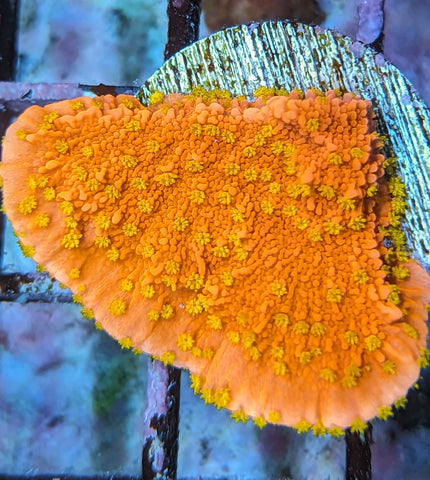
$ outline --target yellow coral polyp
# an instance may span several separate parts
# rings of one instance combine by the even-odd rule
[[[274,210],[274,206],[273,205],[270,201],[266,200],[263,200],[260,205],[263,212],[269,215],[271,215],[272,214]]]
[[[210,241],[212,237],[210,236],[212,235],[206,232],[199,232],[194,235],[194,240],[197,244],[202,245],[207,245]]]
[[[23,129],[18,129],[16,132],[16,137],[20,140],[25,140],[29,132]]]
[[[240,165],[234,162],[230,162],[226,164],[224,168],[224,171],[227,176],[233,176],[238,174],[240,170]]]
[[[205,198],[205,194],[203,191],[199,190],[192,190],[189,195],[190,200],[194,203],[199,204],[199,205],[203,203]]]
[[[35,253],[35,250],[33,246],[31,245],[25,245],[20,241],[18,241],[18,244],[21,250],[24,257],[29,258],[33,257]]]
[[[125,124],[125,127],[128,131],[135,132],[139,131],[142,128],[139,120],[131,120]]]
[[[267,425],[267,421],[262,417],[261,416],[253,418],[254,423],[257,427],[261,429],[263,428]]]
[[[372,334],[365,338],[364,341],[366,349],[372,352],[380,348],[382,344],[382,340],[378,337],[376,335]]]
[[[326,298],[328,302],[333,303],[338,303],[342,301],[343,295],[342,291],[341,291],[337,285],[336,285],[331,288],[327,290]]]
[[[225,246],[217,246],[212,249],[212,252],[215,257],[226,258],[230,254],[230,250],[228,246],[224,245]]]
[[[40,214],[35,217],[35,221],[34,222],[36,227],[41,228],[47,228],[50,222],[50,217],[46,214]]]
[[[189,221],[188,219],[184,217],[181,217],[174,220],[172,225],[174,230],[178,231],[179,232],[183,232],[189,225]]]
[[[153,206],[148,200],[144,199],[140,199],[137,204],[138,208],[141,213],[147,214],[151,213],[153,209]]]
[[[364,150],[360,147],[354,147],[350,150],[350,154],[352,158],[360,158],[363,156],[364,152]]]
[[[242,153],[245,158],[253,158],[256,154],[257,152],[255,148],[251,146],[248,146],[243,149]]]
[[[231,416],[233,420],[237,423],[241,422],[245,424],[248,422],[249,418],[245,413],[243,410],[237,410],[239,411],[232,412]]]
[[[120,283],[120,290],[124,292],[130,292],[132,291],[134,287],[134,283],[129,279],[122,279]]]
[[[132,237],[136,235],[139,231],[139,230],[137,226],[133,224],[128,223],[123,225],[122,230],[125,236],[130,237]]]
[[[290,323],[290,319],[288,315],[284,313],[276,313],[273,318],[274,322],[277,327],[287,327]]]
[[[125,155],[121,157],[121,162],[124,168],[133,168],[137,166],[138,161],[137,157],[130,155]]]
[[[297,335],[304,335],[308,334],[310,330],[310,326],[309,323],[303,320],[301,320],[299,321],[293,325],[293,332]]]
[[[73,203],[72,203],[68,201],[63,201],[59,206],[59,207],[61,211],[64,215],[70,215],[73,213],[74,209]]]
[[[339,165],[343,164],[343,160],[340,154],[333,152],[328,155],[327,160],[330,164],[335,165]]]
[[[141,289],[140,291],[143,297],[147,299],[150,299],[154,297],[155,293],[155,289],[153,285],[144,285]]]
[[[310,423],[305,420],[300,420],[300,421],[296,423],[293,427],[299,434],[301,434],[309,432],[312,426]]]
[[[367,427],[367,423],[362,420],[361,418],[357,417],[352,421],[350,429],[352,433],[357,433],[362,434],[366,431]]]
[[[352,273],[353,280],[359,285],[363,285],[369,282],[370,278],[366,270],[364,269],[360,269]]]
[[[137,189],[138,190],[145,190],[148,188],[148,184],[146,180],[140,177],[136,177],[132,179],[131,183],[132,187]]]
[[[336,195],[336,190],[330,185],[322,185],[318,187],[318,192],[319,192],[321,196],[329,200],[335,197]]]
[[[69,148],[68,144],[67,143],[64,139],[60,139],[55,142],[55,149],[60,153],[64,154],[68,152]]]
[[[130,338],[128,337],[123,337],[125,338],[120,339],[118,343],[120,344],[122,350],[123,349],[131,349],[132,347],[132,342]]]
[[[72,279],[78,279],[80,275],[80,270],[76,268],[72,268],[69,273],[69,277]]]
[[[185,310],[192,316],[201,314],[202,313],[206,310],[206,305],[204,301],[202,301],[202,299],[198,297],[199,298],[189,300],[186,304],[185,306]]]
[[[393,412],[391,406],[380,406],[378,410],[377,417],[377,418],[382,420],[386,420],[390,417],[393,416]]]
[[[179,176],[175,174],[170,172],[166,172],[155,176],[155,180],[163,186],[169,186],[173,185],[178,177]]]
[[[176,357],[174,353],[175,352],[169,351],[165,352],[160,356],[161,363],[162,361],[166,366],[174,364]]]
[[[268,421],[274,424],[276,424],[280,422],[281,420],[281,416],[279,412],[277,411],[270,411],[268,415]]]
[[[92,320],[94,317],[93,310],[85,307],[80,310],[80,314],[81,313],[83,319],[90,320]]]
[[[184,333],[179,335],[176,342],[178,347],[181,351],[189,351],[193,348],[194,344],[194,340],[190,334],[189,334]]]
[[[276,280],[276,281],[271,284],[271,289],[273,294],[279,297],[281,297],[287,293],[287,288],[284,282]]]
[[[192,290],[200,290],[203,286],[204,282],[204,278],[200,275],[197,273],[192,273],[188,278],[186,282],[186,287]]]
[[[78,99],[70,101],[70,106],[74,111],[79,110],[85,107],[82,101]]]
[[[320,375],[322,379],[330,383],[334,383],[336,381],[337,377],[336,372],[329,368],[325,368],[321,370]]]
[[[21,214],[26,215],[30,214],[31,213],[36,209],[38,204],[37,201],[36,197],[33,195],[28,195],[19,202],[18,206],[18,210]]]
[[[313,119],[309,119],[306,124],[306,129],[311,132],[315,132],[316,131],[320,128],[321,124],[320,120],[316,118],[311,118]]]
[[[257,171],[253,168],[249,168],[245,170],[243,174],[246,181],[251,182],[256,181],[258,177],[258,175]]]
[[[93,156],[94,155],[94,151],[92,147],[88,146],[86,146],[82,148],[82,154],[85,158],[89,158]]]
[[[388,360],[384,362],[382,366],[384,372],[389,374],[392,375],[396,373],[396,366],[395,362],[391,360]]]
[[[120,255],[119,251],[114,247],[113,247],[106,252],[106,256],[110,261],[115,262],[119,259]]]
[[[120,316],[124,315],[127,309],[127,305],[125,301],[123,299],[119,298],[120,299],[115,299],[110,303],[109,307],[109,311],[112,316]]]
[[[237,209],[236,208],[232,208],[234,209],[231,209],[231,217],[233,221],[238,223],[242,223],[245,221],[245,217],[243,213]]]
[[[74,232],[70,232],[64,235],[61,243],[64,248],[69,249],[74,249],[78,248],[80,243],[80,239],[82,238],[82,234],[80,233]]]
[[[232,196],[227,192],[223,191],[218,194],[218,200],[220,204],[225,205],[230,205],[230,204],[232,201]]]
[[[175,261],[170,259],[165,264],[165,271],[169,274],[173,274],[173,275],[178,273],[180,269],[180,264]]]
[[[312,430],[313,435],[316,437],[324,437],[328,432],[327,430],[322,423],[321,420],[318,420],[316,424],[312,426],[311,430]]]
[[[388,182],[388,187],[391,194],[395,197],[405,197],[406,193],[406,189],[405,184],[401,181],[400,177],[391,177]]]
[[[149,105],[159,105],[163,103],[165,98],[165,94],[158,90],[155,90],[150,96],[149,101]]]
[[[160,318],[167,319],[171,318],[174,313],[174,309],[173,309],[172,305],[166,303],[166,304],[163,305],[160,311],[160,315],[162,317]]]
[[[159,321],[160,317],[160,312],[157,310],[153,309],[148,312],[148,319],[150,322],[154,322],[154,323]]]
[[[421,368],[425,368],[429,365],[430,361],[430,350],[429,350],[426,348],[421,348],[420,351],[420,357],[418,360],[418,364],[420,367]]]
[[[99,236],[95,238],[94,243],[97,247],[102,248],[108,248],[111,244],[111,239],[105,236]]]
[[[351,346],[358,344],[359,338],[357,333],[349,330],[344,333],[344,337],[348,345]]]

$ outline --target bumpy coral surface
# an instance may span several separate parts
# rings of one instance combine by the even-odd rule
[[[391,404],[399,404],[427,361],[425,303],[430,297],[430,278],[406,253],[404,236],[399,227],[405,204],[405,187],[398,178],[384,176],[384,167],[390,164],[379,151],[381,144],[373,130],[370,103],[348,94],[308,92],[304,98],[296,91],[283,95],[261,90],[254,102],[231,98],[224,92],[209,93],[198,90],[189,96],[154,94],[148,107],[127,96],[76,99],[27,110],[7,132],[1,171],[6,211],[19,236],[24,250],[75,293],[75,300],[83,303],[83,316],[95,319],[125,347],[155,355],[166,363],[191,369],[194,390],[207,401],[232,410],[237,421],[252,417],[260,427],[268,421],[294,426],[300,431],[340,433],[348,425],[360,431],[373,416],[389,417]]]

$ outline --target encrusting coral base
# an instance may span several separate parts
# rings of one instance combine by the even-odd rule
[[[405,206],[405,188],[398,177],[384,174],[394,161],[380,154],[382,141],[374,131],[370,102],[346,94],[258,89],[255,101],[231,97],[227,92],[196,89],[189,95],[154,93],[147,107],[131,96],[80,98],[26,110],[6,133],[1,168],[5,208],[25,252],[73,291],[75,301],[83,304],[82,314],[104,328],[126,348],[147,352],[166,363],[191,369],[193,390],[209,403],[232,410],[237,422],[252,416],[259,427],[269,422],[291,425],[301,432],[341,434],[348,425],[359,432],[372,417],[389,418],[393,404],[398,406],[428,360],[425,302],[430,301],[430,277],[407,254],[400,222]]]

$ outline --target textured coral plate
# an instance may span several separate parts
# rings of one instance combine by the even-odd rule
[[[413,215],[407,210],[409,238],[424,259],[424,236],[418,238],[414,221],[425,221],[421,201],[406,178],[411,173],[406,146],[394,142],[385,148],[403,156],[400,172],[404,174],[406,186],[396,174],[392,160],[381,155],[381,134],[374,133],[372,102],[355,97],[356,92],[373,100],[383,130],[391,139],[396,130],[410,143],[409,121],[397,128],[381,107],[389,98],[386,81],[374,85],[371,92],[358,86],[383,68],[364,60],[370,53],[364,49],[359,59],[350,52],[348,41],[308,27],[272,22],[252,29],[238,27],[213,36],[180,53],[159,71],[139,94],[149,107],[128,96],[75,99],[26,110],[7,131],[0,173],[4,181],[5,209],[27,253],[73,290],[75,301],[84,303],[83,316],[96,319],[122,346],[156,355],[165,363],[190,368],[194,390],[207,401],[232,410],[234,419],[244,421],[249,414],[260,427],[268,421],[294,426],[300,431],[340,433],[347,425],[361,431],[371,417],[388,418],[392,404],[399,405],[428,359],[425,303],[430,299],[430,278],[408,254],[400,224],[407,200],[416,207]],[[219,89],[191,88],[198,83],[230,89],[237,98]],[[413,178],[421,189],[423,170],[417,168]],[[341,69],[348,71],[348,82],[340,85]],[[343,94],[329,87],[345,87],[354,93]],[[159,90],[189,92],[164,96]],[[365,64],[371,70],[357,82]],[[295,88],[321,88],[303,93]],[[418,103],[408,113],[421,111]],[[324,61],[317,57],[329,49]],[[372,95],[386,93],[382,101]]]
[[[147,81],[137,95],[143,102],[147,101],[151,92],[158,89],[166,93],[175,92],[190,92],[193,86],[201,85],[207,88],[219,88],[228,90],[234,95],[244,95],[251,97],[254,90],[261,85],[289,90],[297,88],[305,91],[309,88],[317,88],[323,91],[334,89],[351,92],[372,102],[372,108],[378,120],[377,131],[389,139],[384,151],[387,157],[396,157],[398,161],[398,172],[405,183],[408,193],[408,208],[403,228],[406,234],[408,243],[414,255],[426,268],[430,268],[430,237],[428,233],[430,225],[430,197],[428,189],[430,182],[430,114],[428,108],[401,72],[373,50],[340,34],[322,28],[287,22],[265,22],[247,26],[243,25],[218,32],[184,49],[169,60]]]

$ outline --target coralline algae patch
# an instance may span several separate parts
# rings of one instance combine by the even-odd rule
[[[373,131],[370,103],[349,94],[308,92],[304,97],[295,91],[284,95],[261,89],[253,102],[232,98],[225,92],[207,92],[198,89],[189,96],[154,94],[148,107],[127,96],[77,99],[29,109],[7,130],[1,170],[6,211],[28,255],[45,266],[52,275],[72,289],[85,317],[93,318],[125,347],[150,353],[166,363],[191,369],[193,389],[207,402],[230,409],[238,422],[252,416],[259,427],[268,421],[294,426],[300,431],[341,433],[341,428],[363,429],[367,420],[377,415],[386,419],[418,377],[420,367],[427,363],[425,302],[430,299],[430,278],[404,251],[405,238],[399,227],[405,204],[405,188],[398,178],[386,179],[383,167],[391,162],[380,153],[381,142]]]

